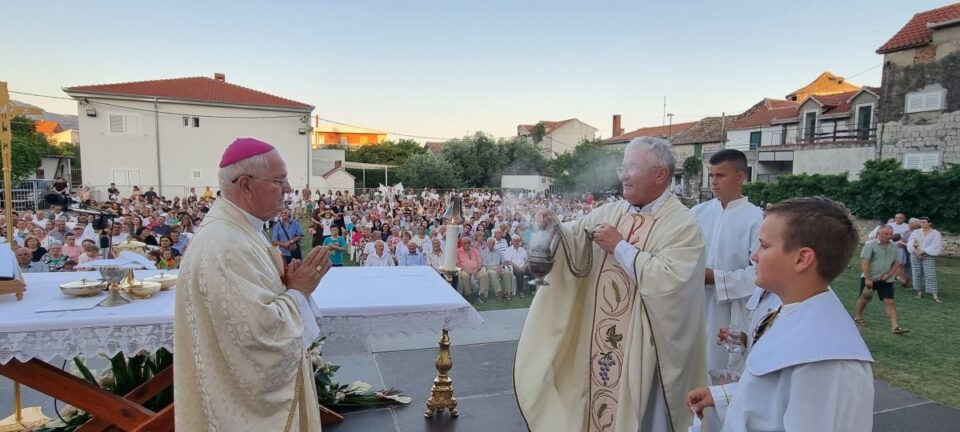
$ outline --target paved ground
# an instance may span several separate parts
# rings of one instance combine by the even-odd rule
[[[401,389],[415,400],[409,406],[366,410],[348,413],[344,423],[323,428],[325,432],[332,432],[501,431],[524,431],[525,426],[516,405],[511,374],[515,348],[526,310],[482,311],[486,324],[479,329],[452,331],[454,368],[451,372],[460,409],[460,418],[451,419],[445,414],[429,420],[424,418],[425,403],[435,371],[437,335],[424,335],[383,340],[370,339],[366,344],[330,342],[325,349],[330,361],[343,366],[335,376],[342,384],[361,379],[374,385]],[[960,422],[960,411],[878,381],[875,385],[875,431],[907,431],[911,432],[955,430]],[[0,377],[0,418],[12,412],[12,389],[9,380]],[[24,394],[26,406],[41,405],[47,415],[54,415],[52,400],[27,389]],[[352,353],[333,357],[332,353]]]

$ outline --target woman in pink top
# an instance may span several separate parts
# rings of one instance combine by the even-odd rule
[[[66,255],[68,259],[73,261],[77,261],[80,255],[83,254],[84,250],[83,246],[76,244],[76,234],[67,234],[65,237],[66,244],[62,248],[62,254]]]

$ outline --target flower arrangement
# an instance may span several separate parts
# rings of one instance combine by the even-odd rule
[[[341,410],[361,407],[380,406],[398,404],[408,404],[413,400],[395,389],[384,389],[376,392],[370,384],[360,381],[356,381],[348,385],[344,385],[333,381],[333,376],[341,367],[328,362],[323,358],[322,349],[327,338],[323,337],[316,341],[311,347],[308,354],[315,371],[314,375],[319,403],[334,410]]]

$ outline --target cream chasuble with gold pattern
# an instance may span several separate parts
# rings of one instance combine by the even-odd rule
[[[523,329],[515,361],[514,376],[515,390],[522,414],[531,431],[578,431],[632,432],[640,430],[654,399],[666,404],[667,421],[674,431],[685,431],[693,419],[685,403],[686,391],[706,384],[703,324],[704,305],[703,294],[704,261],[701,231],[687,209],[672,195],[651,215],[630,212],[630,205],[625,201],[604,205],[579,220],[560,226],[569,251],[561,244],[555,257],[556,263],[546,279],[550,284],[539,290],[532,304]],[[583,230],[602,223],[616,227],[626,241],[638,249],[633,268],[624,269],[613,255],[605,252],[589,240]],[[567,262],[568,255],[576,269],[581,270],[587,266],[586,248],[593,253],[593,264],[587,277],[575,278]]]
[[[225,199],[219,199],[205,218],[202,228],[195,236],[185,256],[176,288],[174,377],[177,431],[320,431],[320,422],[312,365],[305,355],[304,322],[292,293],[287,293],[281,278],[282,266],[266,241],[249,223],[243,211]]]

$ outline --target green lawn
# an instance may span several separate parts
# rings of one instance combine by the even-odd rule
[[[923,300],[915,300],[913,292],[900,287],[898,282],[896,290],[897,309],[901,326],[911,331],[904,335],[895,335],[890,332],[890,326],[882,305],[876,297],[867,307],[864,317],[867,323],[862,329],[862,333],[876,361],[873,367],[875,377],[923,396],[956,407],[960,407],[960,395],[955,391],[960,380],[960,323],[951,317],[960,317],[960,259],[939,259],[938,264],[938,275],[940,296],[945,303],[941,304],[935,303],[928,294]],[[847,270],[831,285],[852,315],[859,288],[859,260],[854,258]],[[472,301],[476,309],[480,311],[529,307],[533,298],[514,297],[510,302],[502,302],[492,299],[482,304]],[[312,249],[309,236],[303,240],[304,256]],[[345,265],[356,265],[347,259]]]
[[[889,322],[882,305],[876,297],[867,307],[864,317],[867,322],[861,331],[876,361],[873,366],[875,377],[929,398],[960,408],[960,395],[956,391],[960,378],[960,324],[955,320],[960,314],[960,260],[943,258],[938,260],[938,277],[940,297],[946,303],[940,304],[933,301],[928,293],[923,300],[915,300],[913,291],[902,288],[896,282],[895,295],[900,325],[911,331],[904,335],[891,334]],[[852,315],[859,288],[859,264],[856,258],[849,267],[833,284],[834,289]]]

